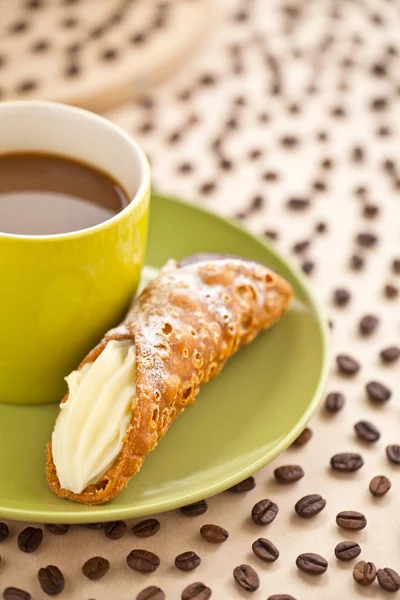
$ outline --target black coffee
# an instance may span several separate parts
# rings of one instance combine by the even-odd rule
[[[84,229],[106,221],[126,207],[129,202],[128,196],[119,184],[108,175],[90,166],[68,158],[36,153],[16,153],[0,155],[0,233],[31,235],[46,235],[66,233]]]

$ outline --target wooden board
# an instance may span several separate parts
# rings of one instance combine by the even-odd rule
[[[45,99],[77,105],[100,112],[125,100],[145,96],[151,88],[170,75],[186,58],[202,39],[211,25],[217,2],[213,0],[8,0],[0,3],[0,100],[31,99]]]

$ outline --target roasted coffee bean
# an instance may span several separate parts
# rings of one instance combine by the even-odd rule
[[[285,484],[295,482],[299,480],[304,477],[304,472],[303,468],[299,465],[286,465],[278,467],[274,471],[274,475],[277,482]]]
[[[395,444],[391,444],[386,447],[386,452],[389,459],[393,464],[400,465],[400,445]]]
[[[52,533],[59,536],[64,535],[69,531],[70,527],[70,525],[66,524],[44,524],[45,528]]]
[[[297,567],[302,571],[308,574],[313,575],[319,575],[325,573],[328,567],[328,563],[326,559],[319,555],[314,553],[303,553],[297,557],[296,562]]]
[[[145,538],[155,535],[159,531],[160,527],[160,523],[157,519],[151,518],[153,519],[146,519],[138,523],[133,526],[132,531],[136,537]]]
[[[93,530],[99,530],[104,528],[105,524],[105,522],[97,522],[99,523],[94,523],[82,524],[81,527],[82,527]]]
[[[386,284],[384,287],[384,294],[386,298],[391,299],[397,298],[399,291],[397,287],[392,284]]]
[[[392,394],[391,390],[388,387],[381,383],[376,381],[370,381],[366,386],[366,390],[368,395],[370,399],[379,403],[383,403],[389,400]]]
[[[339,412],[343,407],[345,403],[345,398],[343,394],[339,392],[330,392],[326,397],[325,402],[325,406],[328,411],[332,413]]]
[[[365,528],[367,524],[366,518],[363,514],[356,511],[342,511],[336,515],[336,522],[339,527],[346,530],[361,530]]]
[[[357,557],[361,552],[361,548],[357,542],[349,541],[344,541],[337,544],[335,548],[335,556],[340,560],[344,561],[348,561],[353,559]]]
[[[246,479],[242,481],[228,489],[229,492],[237,493],[241,493],[250,491],[255,488],[256,484],[255,477],[251,476]]]
[[[396,346],[390,346],[380,351],[380,356],[383,362],[389,363],[394,362],[398,360],[400,356],[400,347]]]
[[[341,354],[336,357],[337,366],[339,370],[342,374],[351,375],[355,375],[360,369],[360,365],[358,361],[348,355]]]
[[[353,254],[350,259],[350,267],[354,270],[358,271],[362,269],[364,266],[365,262],[363,257],[358,254]]]
[[[201,527],[200,532],[201,536],[207,541],[214,544],[224,543],[229,537],[229,533],[223,528],[217,525],[211,524],[206,524]]]
[[[257,557],[266,562],[274,562],[278,559],[279,555],[279,551],[271,541],[265,538],[259,538],[252,544],[252,548],[253,552]]]
[[[105,576],[109,572],[110,564],[108,560],[102,557],[97,556],[91,558],[85,562],[82,568],[82,571],[85,576],[91,580],[98,580]]]
[[[299,211],[305,210],[309,208],[310,204],[310,200],[306,198],[296,197],[291,197],[287,202],[287,207],[292,210]]]
[[[117,540],[124,536],[127,530],[127,526],[124,521],[120,520],[121,521],[113,521],[106,523],[104,530],[106,537],[112,540]]]
[[[378,497],[384,496],[391,488],[391,482],[386,476],[382,475],[378,475],[373,478],[370,483],[369,488],[370,491],[373,496]]]
[[[360,585],[364,586],[368,586],[372,584],[375,580],[377,571],[375,565],[371,562],[359,561],[355,566],[353,572],[353,577],[356,582]]]
[[[6,523],[0,522],[0,542],[3,542],[9,535],[9,529]]]
[[[311,518],[318,514],[325,508],[326,504],[326,500],[318,494],[312,494],[302,497],[295,505],[295,511],[297,515],[305,519]]]
[[[376,329],[379,323],[379,319],[376,316],[372,315],[365,315],[360,321],[359,326],[359,330],[361,335],[366,336],[371,335]]]
[[[212,593],[211,589],[204,584],[205,583],[197,582],[192,584],[191,584],[184,589],[181,596],[181,600],[207,600],[211,597]]]
[[[156,586],[150,586],[141,591],[136,598],[136,600],[165,600],[166,596],[162,589]]]
[[[27,527],[19,534],[18,539],[18,546],[20,550],[27,553],[31,553],[37,550],[41,544],[43,539],[43,533],[42,529],[38,528],[31,527]]]
[[[268,597],[267,600],[296,600],[293,596],[286,594],[275,594],[273,595]]]
[[[310,260],[306,260],[301,264],[301,268],[305,274],[309,275],[313,272],[315,267],[315,263],[314,262]]]
[[[360,454],[356,453],[342,453],[334,455],[331,459],[331,467],[335,470],[348,473],[356,471],[363,466],[364,462]]]
[[[333,297],[333,301],[336,306],[340,306],[340,307],[344,306],[348,304],[351,298],[351,295],[349,291],[345,288],[336,288],[338,289],[334,290]]]
[[[189,571],[193,570],[199,566],[201,562],[200,558],[195,552],[191,551],[187,551],[179,555],[175,558],[175,566],[180,570],[185,571]]]
[[[3,595],[4,600],[31,600],[31,595],[27,592],[18,588],[10,587],[9,587],[4,590]]]
[[[306,427],[303,431],[294,441],[292,445],[297,446],[302,446],[308,443],[312,436],[312,431],[310,428]]]
[[[180,510],[184,515],[192,517],[197,516],[204,514],[207,510],[208,509],[208,505],[206,500],[200,500],[200,501],[181,507]]]
[[[50,565],[45,568],[39,569],[38,575],[39,583],[42,589],[46,594],[51,595],[58,595],[63,591],[65,584],[64,576],[58,568],[57,566]]]
[[[380,437],[380,433],[378,429],[371,423],[367,421],[359,421],[353,426],[359,438],[367,442],[376,442]]]
[[[135,549],[130,552],[126,559],[129,567],[134,570],[143,573],[148,573],[156,571],[160,564],[160,558],[155,554],[149,551],[142,549]]]
[[[233,574],[235,580],[238,585],[247,591],[253,592],[257,590],[260,584],[259,577],[255,570],[251,566],[243,564],[234,569]]]
[[[359,233],[356,237],[356,241],[359,245],[367,248],[371,248],[374,247],[377,243],[378,239],[376,235],[371,233],[365,232],[361,232],[363,233]]]
[[[400,576],[395,570],[386,567],[382,569],[378,569],[377,576],[380,587],[386,591],[394,593],[400,590]]]
[[[279,509],[278,505],[268,499],[263,499],[256,503],[253,508],[251,514],[253,522],[258,525],[267,525],[271,523],[275,518],[278,513]]]

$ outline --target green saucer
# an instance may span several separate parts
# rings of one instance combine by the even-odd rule
[[[146,460],[140,472],[116,499],[105,505],[87,507],[58,498],[47,486],[45,475],[45,446],[50,436],[58,410],[58,405],[26,406],[0,405],[0,517],[27,521],[71,523],[104,521],[140,516],[176,508],[222,491],[243,479],[278,456],[303,430],[318,404],[328,372],[327,329],[318,306],[303,277],[268,245],[237,226],[199,208],[163,196],[154,196],[152,200],[150,234],[146,264],[159,267],[170,257],[180,258],[199,251],[237,254],[265,263],[285,277],[294,287],[296,299],[287,315],[276,326],[262,334],[250,345],[231,358],[220,375],[204,387],[194,405],[173,423],[168,433]]]

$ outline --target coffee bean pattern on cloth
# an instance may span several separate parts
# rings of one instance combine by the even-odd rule
[[[138,105],[128,104],[107,114],[140,141],[151,159],[155,189],[197,202],[228,217],[238,216],[253,233],[269,236],[274,244],[304,269],[332,324],[332,370],[323,402],[300,441],[246,483],[195,507],[152,516],[157,521],[131,528],[145,519],[127,521],[127,530],[119,523],[97,528],[43,528],[43,542],[29,554],[18,549],[17,536],[28,524],[7,522],[10,532],[0,525],[0,586],[19,587],[35,598],[45,598],[37,576],[40,568],[58,566],[66,584],[60,597],[81,599],[184,598],[289,598],[315,600],[345,598],[383,598],[400,587],[400,570],[398,502],[400,491],[399,411],[400,281],[400,127],[397,116],[400,109],[400,1],[375,0],[252,0],[223,0],[221,18],[201,51],[179,74]],[[251,519],[255,506],[274,506],[273,519]],[[89,558],[94,571],[96,581],[81,573]]]

